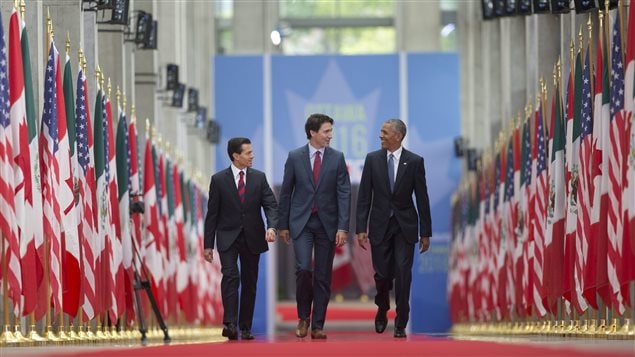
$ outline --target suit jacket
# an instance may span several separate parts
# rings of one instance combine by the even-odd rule
[[[309,219],[314,200],[317,204],[318,211],[317,213],[330,239],[334,241],[337,230],[349,231],[349,223],[351,192],[350,179],[343,153],[329,147],[325,148],[317,184],[313,182],[312,168],[309,155],[308,144],[290,152],[285,165],[283,182],[281,188],[279,200],[278,229],[289,229],[292,238],[297,237],[302,231]]]
[[[393,191],[391,194],[388,176],[387,151],[383,149],[369,153],[366,157],[358,194],[356,221],[356,233],[368,232],[371,244],[379,244],[383,239],[387,228],[391,210],[398,222],[402,231],[408,242],[415,244],[420,236],[430,237],[432,233],[430,210],[423,158],[403,148],[399,163]],[[412,196],[414,191],[416,198],[416,211]]]
[[[260,208],[264,208],[268,228],[276,228],[276,216],[277,204],[273,193],[263,172],[250,168],[246,168],[245,202],[241,205],[231,166],[212,176],[210,185],[208,207],[205,223],[204,249],[213,249],[215,242],[219,252],[227,250],[233,243],[240,233],[244,231],[247,246],[252,253],[256,254],[268,251],[268,245],[265,239],[266,232]]]

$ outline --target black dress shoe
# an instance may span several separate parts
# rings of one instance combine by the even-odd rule
[[[395,338],[406,338],[407,336],[404,328],[395,328],[394,335]]]
[[[231,325],[227,325],[227,326],[223,328],[222,332],[222,336],[225,337],[226,337],[230,340],[237,340],[238,336],[237,331],[235,326]]]
[[[388,321],[387,318],[387,311],[379,310],[378,310],[375,317],[375,331],[378,333],[383,333],[385,330],[387,326]]]
[[[241,331],[241,339],[244,340],[252,340],[255,338],[252,334],[250,330],[246,329]]]

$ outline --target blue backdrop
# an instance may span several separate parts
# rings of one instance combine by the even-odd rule
[[[230,164],[226,151],[226,141],[233,136],[247,136],[252,140],[256,156],[254,167],[264,171],[265,146],[272,151],[272,186],[281,184],[284,164],[288,151],[305,144],[304,123],[308,114],[318,112],[329,114],[335,119],[333,147],[344,152],[354,185],[358,183],[366,153],[380,148],[378,136],[381,123],[388,118],[402,118],[408,121],[407,148],[424,156],[432,212],[433,228],[432,246],[429,252],[415,258],[413,273],[411,327],[413,332],[444,332],[450,327],[446,294],[448,236],[449,232],[450,196],[458,184],[460,165],[454,157],[453,140],[460,133],[459,100],[458,56],[454,54],[406,54],[407,72],[407,83],[400,83],[400,58],[397,54],[366,56],[272,56],[269,67],[261,56],[219,56],[215,58],[215,117],[221,128],[221,141],[216,150],[216,171]],[[266,311],[266,288],[268,278],[265,274],[268,254],[264,254],[261,261],[253,332],[260,333],[265,332],[267,319],[274,318],[274,312]],[[271,104],[273,138],[264,138],[265,106]],[[271,103],[265,103],[263,88],[266,71],[270,71]],[[400,93],[407,96],[407,118],[400,111]]]

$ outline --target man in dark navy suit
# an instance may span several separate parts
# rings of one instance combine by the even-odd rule
[[[348,236],[351,194],[350,179],[343,153],[328,147],[333,134],[333,119],[323,114],[311,114],[305,124],[305,130],[309,143],[290,152],[285,165],[283,181],[279,198],[280,203],[279,208],[278,225],[280,238],[288,244],[291,237],[295,254],[297,311],[299,320],[296,332],[297,337],[305,337],[311,324],[311,339],[325,339],[326,335],[323,331],[327,307],[330,297],[331,278],[335,247],[344,245]],[[314,254],[314,264],[311,263]]]
[[[409,302],[412,274],[412,269],[415,243],[419,242],[419,253],[423,253],[430,247],[431,225],[430,209],[423,158],[403,148],[402,142],[406,134],[406,125],[400,119],[390,119],[385,121],[380,131],[381,149],[368,154],[365,160],[358,194],[356,224],[356,229],[358,244],[366,250],[366,242],[370,239],[372,260],[375,271],[375,281],[377,293],[374,301],[378,308],[375,320],[376,333],[383,333],[387,324],[387,312],[390,308],[390,290],[395,286],[396,313],[394,337],[401,338],[406,337],[405,329],[409,318],[410,307]],[[417,199],[413,203],[413,193]]]
[[[277,202],[264,173],[251,168],[254,156],[250,140],[246,138],[233,138],[228,141],[227,151],[232,162],[230,166],[212,176],[209,193],[208,210],[205,223],[204,256],[208,262],[212,262],[215,242],[219,253],[222,273],[221,292],[224,310],[222,335],[236,341],[238,337],[237,327],[241,330],[241,339],[250,340],[254,338],[251,332],[252,322],[254,311],[260,254],[268,250],[268,242],[274,242],[276,236]],[[262,208],[267,220],[267,231],[262,218]],[[240,308],[239,307],[238,286],[241,285]],[[240,258],[240,272],[237,262]]]

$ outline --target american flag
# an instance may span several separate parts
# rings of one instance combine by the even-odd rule
[[[15,205],[13,158],[14,158],[9,106],[10,104],[7,71],[6,47],[1,16],[0,19],[0,143],[0,238],[5,240],[5,248],[2,261],[7,263],[7,279],[8,295],[13,301],[13,307],[16,315],[20,313],[21,281],[20,250]]]
[[[491,288],[492,294],[492,301],[495,308],[500,307],[501,301],[505,298],[499,294],[499,287],[502,286],[499,275],[498,262],[501,234],[502,230],[501,225],[500,201],[503,197],[501,195],[501,189],[504,190],[504,183],[501,182],[501,173],[504,172],[501,168],[502,164],[502,156],[504,152],[502,149],[501,152],[496,153],[494,185],[493,190],[492,222],[492,236],[491,241],[492,253],[490,257],[490,272],[492,275],[492,284]]]
[[[632,256],[630,257],[635,258],[635,117],[635,32],[635,2],[631,1],[629,9],[629,24],[627,37],[625,84],[625,107],[627,118],[631,119],[626,121],[630,125],[629,138],[627,142],[630,148],[628,155],[627,185],[623,192],[624,211],[624,215],[628,219],[624,222],[625,226],[625,245],[630,244]],[[630,265],[628,280],[635,280],[635,263]]]
[[[515,222],[514,218],[516,209],[514,201],[515,190],[514,179],[514,134],[508,140],[506,159],[505,186],[503,211],[506,230],[504,234],[501,234],[501,240],[499,254],[499,270],[504,282],[504,290],[499,290],[499,294],[503,293],[505,296],[507,307],[512,306],[514,302],[511,254],[514,246],[515,234]]]
[[[533,301],[538,313],[541,317],[545,315],[546,311],[542,303],[542,298],[545,294],[543,283],[543,267],[544,247],[546,231],[546,222],[548,199],[547,170],[546,157],[546,138],[541,107],[536,111],[535,151],[534,156],[536,159],[535,203],[533,212],[536,215],[531,219],[534,230],[534,248],[533,283],[534,287],[533,294]]]
[[[95,295],[96,291],[95,260],[98,249],[95,245],[96,241],[96,235],[93,211],[93,190],[89,183],[91,179],[94,183],[94,164],[89,139],[92,132],[87,114],[86,96],[84,83],[85,79],[83,71],[80,65],[77,82],[76,111],[76,128],[78,161],[80,169],[78,171],[78,181],[80,201],[79,208],[79,233],[83,251],[82,258],[83,284],[83,301],[82,305],[85,316],[89,321],[95,317]]]
[[[585,310],[588,306],[585,299],[582,295],[584,288],[584,271],[589,251],[589,247],[591,243],[591,223],[590,219],[591,199],[591,192],[590,188],[592,176],[591,177],[592,133],[593,128],[592,111],[592,104],[593,100],[591,90],[589,49],[586,53],[582,76],[582,87],[581,124],[579,158],[579,178],[577,192],[578,205],[576,246],[575,279],[575,292],[580,309]]]
[[[621,276],[622,242],[623,231],[622,204],[621,198],[623,186],[624,160],[625,154],[623,150],[624,144],[622,138],[625,131],[624,104],[624,70],[621,45],[621,28],[619,15],[616,19],[613,31],[611,61],[611,87],[610,108],[611,120],[610,124],[609,171],[608,235],[608,261],[607,270],[611,293],[612,304],[620,315],[625,311],[624,301],[620,289]]]
[[[40,155],[41,178],[43,201],[44,231],[45,239],[49,239],[49,251],[45,253],[49,256],[49,282],[51,290],[51,301],[58,314],[61,309],[61,297],[62,293],[60,276],[61,260],[61,246],[60,207],[58,199],[59,185],[59,169],[56,155],[59,149],[57,118],[57,102],[56,93],[55,66],[57,54],[53,41],[51,39],[49,54],[46,67],[44,90],[44,100],[42,116],[42,127],[40,131]]]
[[[521,206],[522,216],[518,217],[522,220],[522,268],[523,266],[521,283],[522,291],[522,305],[527,313],[530,313],[530,308],[533,299],[531,293],[533,288],[531,279],[533,259],[533,229],[530,223],[530,218],[532,215],[530,211],[533,210],[532,161],[531,128],[529,119],[527,119],[523,126],[522,157],[522,187]]]

